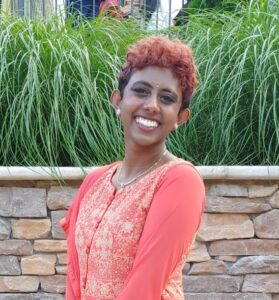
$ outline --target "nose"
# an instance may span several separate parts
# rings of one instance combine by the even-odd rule
[[[152,94],[153,95],[150,95],[147,100],[146,98],[146,101],[144,105],[144,109],[148,111],[149,112],[150,112],[154,113],[159,112],[160,109],[157,96],[156,94]]]

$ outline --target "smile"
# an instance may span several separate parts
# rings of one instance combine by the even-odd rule
[[[136,121],[137,124],[144,126],[148,128],[156,128],[160,125],[159,124],[157,121],[146,119],[142,117],[136,117],[135,121]]]

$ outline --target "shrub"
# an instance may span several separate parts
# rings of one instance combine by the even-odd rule
[[[57,17],[44,24],[40,21],[0,19],[0,144],[0,165],[88,166],[104,164],[121,158],[123,154],[123,144],[120,126],[114,115],[109,99],[112,89],[117,86],[117,75],[127,46],[147,34],[131,21],[96,19],[90,22],[84,22],[74,27],[71,20],[62,26]],[[237,11],[232,13],[223,13],[212,11],[190,15],[186,26],[171,29],[160,33],[180,38],[192,46],[197,60],[200,83],[191,103],[192,116],[189,123],[170,136],[167,142],[169,149],[175,154],[200,165],[262,165],[279,163],[279,39],[278,5],[270,8],[266,5],[252,3],[247,7],[239,7]]]
[[[225,14],[212,11],[190,17],[187,26],[171,33],[180,36],[195,49],[200,79],[200,84],[192,101],[192,120],[185,129],[178,132],[175,141],[176,146],[183,145],[189,155],[196,163],[209,165],[240,164],[252,165],[263,164],[279,164],[279,158],[279,21],[278,6],[271,8],[261,2],[261,7],[256,3],[251,2],[248,7],[243,7],[233,14]],[[182,153],[184,149],[180,149],[176,152]]]
[[[0,90],[1,148],[0,159],[1,165],[78,165],[103,164],[120,156],[123,148],[119,124],[113,114],[109,99],[112,88],[116,86],[117,76],[121,61],[128,45],[140,38],[143,34],[134,23],[116,20],[96,19],[91,22],[83,22],[74,27],[71,19],[66,25],[61,27],[58,17],[49,22],[21,19],[17,20],[5,19],[0,20]]]

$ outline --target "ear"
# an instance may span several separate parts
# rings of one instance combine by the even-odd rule
[[[117,89],[118,90],[113,90],[112,95],[111,93],[111,98],[110,98],[113,105],[115,109],[119,107],[120,107],[122,99],[120,93],[121,92]]]
[[[188,121],[190,117],[190,112],[189,108],[186,108],[184,109],[179,112],[177,122],[179,126]]]

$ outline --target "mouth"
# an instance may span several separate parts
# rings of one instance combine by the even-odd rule
[[[148,119],[143,117],[137,116],[135,119],[136,123],[139,124],[139,125],[149,129],[157,128],[159,126],[159,122],[155,120]]]

